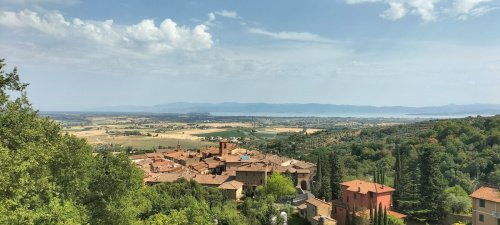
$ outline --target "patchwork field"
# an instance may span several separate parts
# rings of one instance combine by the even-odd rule
[[[279,139],[288,137],[293,132],[303,132],[305,129],[277,126],[279,127],[269,127],[269,125],[265,125],[248,122],[214,122],[188,123],[164,121],[154,121],[146,117],[110,117],[100,116],[88,118],[90,125],[65,125],[63,131],[85,139],[91,144],[96,145],[110,145],[126,147],[131,146],[138,149],[149,149],[161,147],[175,147],[178,143],[187,148],[197,148],[216,145],[216,143],[207,140],[216,140],[220,137],[225,138],[231,138],[241,140],[260,140]],[[321,129],[307,129],[308,133],[318,132]]]

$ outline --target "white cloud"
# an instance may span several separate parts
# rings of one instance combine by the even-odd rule
[[[239,15],[234,11],[223,10],[219,11],[216,11],[215,14],[219,16],[235,19],[239,18]]]
[[[346,0],[346,3],[351,4],[369,3],[370,2],[380,2],[383,0]]]
[[[453,7],[451,11],[453,15],[457,16],[460,19],[466,20],[469,16],[481,16],[493,10],[498,9],[495,7],[489,6],[484,4],[491,2],[491,0],[456,0],[453,5]]]
[[[150,53],[164,53],[173,50],[183,50],[194,51],[198,50],[209,49],[213,44],[212,36],[208,31],[208,27],[202,24],[196,26],[192,28],[178,25],[170,19],[166,19],[161,23],[159,27],[155,25],[154,21],[146,19],[134,25],[114,25],[113,20],[99,21],[86,21],[76,18],[70,21],[66,20],[62,14],[56,12],[40,15],[36,12],[28,10],[23,10],[19,12],[0,11],[0,26],[35,29],[52,37],[61,39],[78,41],[83,39],[93,43],[117,48],[121,48],[125,50],[142,51],[146,50]]]
[[[259,28],[250,28],[247,30],[251,33],[258,34],[274,38],[274,39],[285,40],[302,41],[313,42],[332,43],[335,41],[319,36],[319,35],[307,32],[273,32],[269,31]]]
[[[413,0],[409,2],[409,6],[411,7],[412,11],[412,13],[421,16],[421,18],[425,21],[431,21],[436,19],[435,10],[435,3],[439,1],[440,0]]]
[[[436,18],[435,13],[435,5],[439,0],[345,0],[347,4],[377,3],[387,4],[390,7],[379,15],[382,18],[392,20],[397,20],[402,18],[406,16],[410,11],[411,14],[420,16],[424,21],[431,21]]]
[[[422,20],[427,21],[433,21],[439,18],[438,16],[446,15],[450,15],[462,19],[466,19],[470,16],[481,16],[498,8],[486,4],[492,2],[492,0],[455,0],[451,1],[433,0],[344,0],[348,4],[353,4],[372,3],[385,4],[390,7],[379,15],[382,18],[392,20],[397,20],[403,18],[408,15],[415,15],[421,17]]]
[[[24,5],[41,4],[52,4],[69,5],[73,5],[79,3],[79,0],[0,0],[0,2],[2,2],[10,4]]]
[[[389,2],[390,8],[384,11],[380,16],[381,17],[385,19],[393,20],[397,20],[403,17],[407,14],[407,11],[403,4],[404,3],[395,2],[391,2],[390,4]]]

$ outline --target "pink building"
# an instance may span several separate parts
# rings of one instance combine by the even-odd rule
[[[354,180],[341,183],[342,189],[342,199],[333,200],[332,218],[336,219],[338,225],[344,225],[345,223],[346,210],[347,208],[352,212],[353,208],[356,207],[356,211],[363,210],[369,210],[371,201],[373,204],[373,208],[378,207],[379,203],[381,203],[383,208],[387,208],[389,214],[401,218],[405,218],[405,215],[392,211],[391,202],[391,196],[395,189],[391,187],[376,183],[359,180]],[[369,215],[368,211],[365,215]]]

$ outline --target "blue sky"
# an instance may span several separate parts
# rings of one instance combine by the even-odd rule
[[[174,102],[221,102],[322,103],[386,106],[390,105],[421,106],[452,104],[487,103],[500,104],[500,0],[384,0],[248,1],[110,1],[46,0],[0,0],[0,57],[5,58],[9,67],[18,66],[23,80],[31,84],[28,93],[35,107],[45,110],[72,110],[115,105],[150,105]]]

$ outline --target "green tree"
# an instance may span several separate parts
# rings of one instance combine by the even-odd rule
[[[382,204],[380,201],[378,209],[377,221],[377,225],[383,225],[384,220],[383,219],[383,215]]]
[[[373,225],[374,223],[373,208],[373,203],[370,199],[370,207],[369,212],[370,216],[369,214],[370,219],[369,221],[370,225]]]
[[[351,221],[350,221],[352,225],[356,225],[357,224],[356,217],[356,208],[357,207],[353,206],[353,210],[351,216]]]
[[[399,204],[401,190],[400,189],[401,172],[402,167],[401,164],[401,156],[399,146],[396,149],[396,162],[394,168],[394,185],[393,185],[395,190],[392,196],[394,208],[398,208]]]
[[[331,188],[332,192],[331,197],[333,199],[341,199],[342,197],[342,191],[340,183],[343,181],[344,177],[344,169],[343,162],[341,162],[340,158],[337,153],[333,152],[330,156],[331,168],[330,176],[331,175],[330,181],[331,183]]]
[[[384,219],[384,223],[382,224],[387,225],[388,225],[387,209],[388,208],[384,207],[384,213],[383,217]]]
[[[391,215],[388,215],[388,220],[387,224],[390,225],[405,225],[405,222],[401,219],[398,218]]]
[[[323,198],[327,201],[331,201],[332,199],[332,193],[330,185],[330,177],[328,176],[323,176],[321,183],[322,184],[319,191],[318,196],[319,198]]]
[[[282,175],[278,173],[272,173],[268,178],[266,183],[259,191],[264,194],[273,196],[276,199],[281,199],[293,196],[296,192],[292,181],[289,177]]]
[[[55,158],[67,145],[60,134],[60,126],[49,119],[39,117],[37,112],[31,107],[26,94],[27,84],[20,82],[16,67],[7,74],[4,69],[5,65],[3,58],[0,62],[0,224],[74,224],[87,223],[88,213],[82,205],[81,198],[86,193],[75,195],[68,195],[65,187],[66,183],[75,183],[79,179],[88,180],[88,173],[83,173],[81,177],[67,177],[73,171],[65,171],[64,167],[50,168]],[[66,180],[62,181],[57,178],[66,174]],[[75,162],[74,166],[78,167],[86,163]],[[19,97],[10,97],[11,94]]]
[[[91,223],[98,224],[130,224],[134,222],[141,211],[140,209],[142,198],[141,192],[143,188],[143,172],[134,166],[125,154],[120,154],[114,155],[110,153],[105,153],[96,156],[97,164],[97,169],[95,177],[90,184],[90,194],[87,201],[88,201],[87,207],[91,213]]]
[[[421,174],[420,181],[421,208],[424,216],[430,220],[436,221],[443,217],[445,212],[444,202],[445,196],[444,189],[445,191],[446,184],[440,169],[439,166],[440,161],[438,156],[438,152],[442,151],[442,147],[435,144],[427,144],[421,147],[422,153],[420,157],[420,170]]]
[[[347,205],[346,210],[345,221],[345,225],[351,225],[350,216],[349,208]]]

